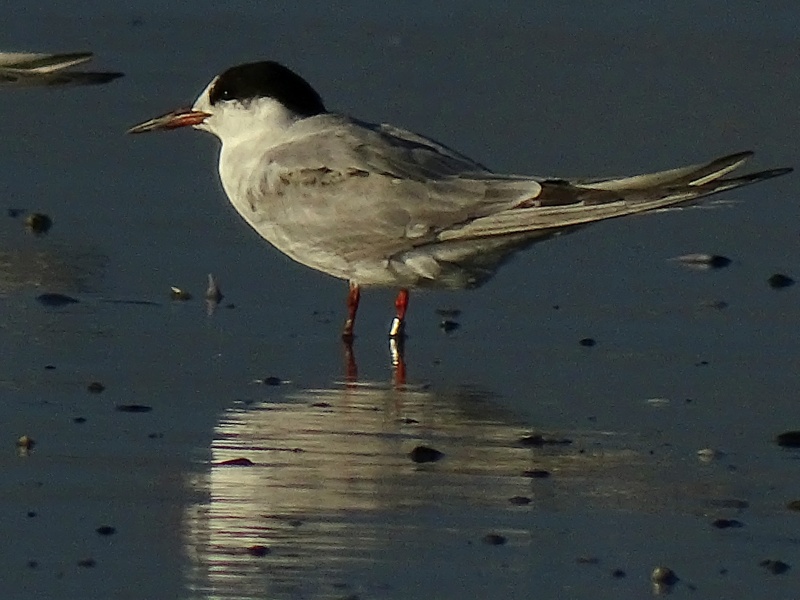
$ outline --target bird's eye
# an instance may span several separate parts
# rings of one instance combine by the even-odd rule
[[[235,95],[233,90],[230,85],[225,84],[225,82],[218,82],[212,86],[209,92],[209,100],[212,105],[222,101],[229,101],[235,99]]]

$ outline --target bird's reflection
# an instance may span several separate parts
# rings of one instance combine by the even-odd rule
[[[508,477],[520,467],[513,464],[525,454],[523,449],[506,447],[498,438],[514,437],[513,416],[499,408],[488,394],[469,389],[438,393],[418,388],[374,385],[352,381],[336,388],[303,391],[275,402],[231,409],[221,417],[213,442],[211,471],[193,481],[193,486],[211,500],[187,511],[187,544],[194,561],[193,581],[199,589],[226,597],[264,597],[279,597],[289,589],[319,597],[341,597],[339,587],[350,560],[364,561],[391,537],[414,536],[413,508],[449,502],[451,498],[469,498],[478,503],[499,502],[525,490],[526,482]],[[408,452],[420,443],[438,447],[447,457],[439,464],[417,465],[408,458]],[[270,547],[268,579],[248,549],[254,546]],[[227,461],[247,458],[253,466],[231,466]],[[493,481],[491,494],[486,484]]]
[[[491,394],[472,389],[436,390],[422,386],[377,385],[353,380],[334,388],[308,390],[229,409],[220,418],[213,437],[210,470],[190,480],[195,496],[206,499],[186,507],[184,528],[191,586],[202,594],[222,598],[288,597],[340,598],[355,595],[376,596],[385,581],[369,580],[363,573],[399,573],[415,564],[437,544],[452,543],[463,550],[490,531],[501,531],[517,551],[508,555],[505,573],[528,573],[530,552],[537,552],[531,520],[567,512],[617,509],[649,512],[701,503],[700,499],[724,495],[725,489],[718,480],[692,481],[690,492],[678,480],[686,465],[676,459],[674,473],[662,458],[658,469],[646,469],[650,455],[635,437],[599,431],[538,431],[537,436],[522,439],[533,429]],[[445,454],[438,462],[417,464],[409,452],[422,444]]]

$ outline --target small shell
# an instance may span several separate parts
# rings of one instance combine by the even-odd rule
[[[173,286],[172,285],[170,295],[171,299],[178,301],[187,301],[191,299],[191,294],[177,287]]]

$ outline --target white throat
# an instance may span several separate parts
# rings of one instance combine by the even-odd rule
[[[257,137],[269,146],[274,144],[271,140],[277,141],[301,117],[288,109],[279,102],[271,98],[259,98],[243,102],[236,101],[220,102],[213,106],[200,102],[206,98],[201,97],[193,108],[212,114],[196,128],[212,133],[222,141],[223,146],[236,145]]]

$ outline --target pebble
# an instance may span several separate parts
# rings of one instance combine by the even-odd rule
[[[702,253],[696,253],[679,256],[672,259],[692,268],[701,269],[718,269],[723,268],[731,264],[731,259],[721,255]]]
[[[36,442],[33,439],[26,435],[22,435],[16,442],[17,447],[28,449],[32,449]]]
[[[28,455],[33,448],[36,444],[35,440],[28,436],[27,435],[23,435],[16,441],[16,445],[18,449],[18,453],[22,456]]]
[[[261,545],[254,545],[247,548],[247,553],[255,557],[262,557],[268,555],[271,551],[267,546]]]
[[[742,522],[735,519],[724,519],[720,518],[713,521],[712,526],[719,529],[740,528],[744,526]]]
[[[152,407],[146,405],[132,404],[127,405],[117,405],[115,409],[120,412],[135,413],[144,413],[152,411]]]
[[[105,386],[101,382],[97,381],[92,381],[94,382],[89,383],[87,387],[87,391],[91,393],[100,393],[105,390]]]
[[[439,327],[446,333],[450,333],[460,328],[460,323],[452,320],[445,319],[441,321]]]
[[[48,307],[61,307],[72,304],[79,303],[78,299],[63,294],[55,293],[44,293],[37,296],[36,300],[41,304]]]
[[[230,459],[216,463],[216,466],[252,466],[255,464],[251,460],[244,457]]]
[[[116,533],[116,529],[112,526],[104,525],[96,528],[96,532],[100,535],[104,536],[108,536],[112,535]]]
[[[651,581],[656,584],[670,586],[677,582],[678,578],[675,572],[671,568],[659,566],[659,567],[654,568],[651,574]]]
[[[496,546],[503,545],[507,542],[507,538],[502,535],[494,533],[490,533],[485,535],[482,539],[483,543],[490,545]]]
[[[789,502],[787,505],[787,509],[794,511],[800,511],[800,500],[796,500]]]
[[[190,300],[193,296],[189,293],[177,287],[173,286],[172,285],[170,293],[170,299],[177,301],[186,301]]]
[[[771,276],[767,281],[770,287],[774,289],[780,289],[788,287],[795,283],[794,279],[783,274],[777,273]]]
[[[565,438],[558,438],[546,436],[538,433],[534,433],[520,438],[519,442],[522,446],[531,447],[542,447],[546,445],[569,445],[573,443],[571,439]]]
[[[708,300],[710,301],[705,301],[701,303],[701,308],[708,308],[718,310],[722,310],[728,307],[729,303],[724,300]]]
[[[671,399],[665,398],[645,398],[645,403],[649,405],[658,407],[665,406],[669,405]]]
[[[442,452],[427,446],[418,446],[409,452],[409,456],[414,463],[426,463],[439,461],[445,456]]]
[[[522,476],[530,478],[539,479],[549,478],[552,474],[548,471],[543,469],[532,469],[523,471]]]
[[[726,454],[722,451],[710,448],[703,448],[705,449],[698,450],[697,453],[698,460],[705,463],[709,463],[716,460],[723,458]]]
[[[92,558],[86,558],[78,561],[77,563],[78,567],[91,568],[96,566],[96,561]]]
[[[509,502],[514,505],[519,506],[529,505],[532,501],[530,497],[522,496],[514,496],[509,498]]]
[[[36,234],[43,234],[48,232],[52,226],[52,220],[48,215],[41,213],[32,213],[26,217],[25,224],[29,231]]]
[[[595,339],[587,337],[588,338],[583,338],[579,340],[579,344],[584,347],[594,347],[597,343]]]
[[[779,560],[769,559],[765,559],[758,564],[763,567],[770,573],[775,575],[779,575],[785,573],[790,569],[790,565]]]
[[[775,441],[779,446],[783,447],[796,448],[800,447],[800,431],[789,431],[781,433],[777,436]]]

